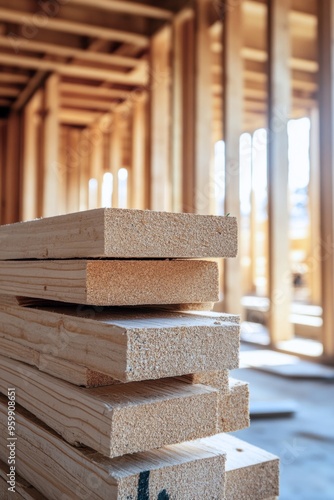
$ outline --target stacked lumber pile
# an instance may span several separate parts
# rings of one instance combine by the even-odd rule
[[[248,427],[248,384],[229,378],[229,370],[239,367],[239,316],[210,312],[212,304],[218,300],[219,282],[218,264],[210,258],[235,256],[237,251],[237,226],[235,218],[114,209],[100,209],[0,227],[0,461],[0,498],[12,498],[10,478],[14,478],[17,498],[33,499],[202,500],[267,499],[278,495],[278,458],[225,433]],[[15,394],[15,424],[8,420],[8,393]],[[8,443],[14,443],[15,462],[8,477]]]

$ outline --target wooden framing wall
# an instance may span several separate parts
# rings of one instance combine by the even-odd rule
[[[311,277],[312,301],[324,307],[323,341],[326,355],[334,357],[333,317],[334,287],[334,261],[327,247],[333,240],[333,113],[333,0],[245,0],[229,3],[222,0],[160,1],[153,6],[143,0],[130,5],[128,1],[96,5],[93,0],[76,0],[70,5],[60,2],[58,12],[49,17],[47,27],[36,26],[36,1],[13,0],[9,9],[7,0],[0,0],[2,27],[0,35],[0,149],[1,223],[90,208],[88,181],[95,178],[98,184],[95,205],[100,207],[103,177],[106,172],[113,173],[113,206],[119,205],[118,174],[121,167],[128,170],[128,207],[206,213],[215,213],[214,143],[222,138],[225,142],[225,213],[240,216],[239,180],[239,139],[242,132],[252,132],[260,127],[268,127],[268,207],[269,215],[267,271],[270,305],[269,324],[272,344],[289,339],[293,333],[289,319],[291,300],[291,274],[289,258],[288,155],[286,126],[288,118],[311,116],[311,212],[310,260],[314,247],[321,247],[318,269]],[[225,263],[222,275],[223,309],[241,313],[242,285],[240,257]],[[30,22],[30,37],[25,36],[27,28],[24,19]],[[257,242],[252,239],[253,254]]]

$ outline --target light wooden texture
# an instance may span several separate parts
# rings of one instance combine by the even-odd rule
[[[92,7],[97,7],[105,10],[108,12],[119,12],[129,14],[133,14],[137,16],[145,16],[158,19],[170,20],[173,16],[173,12],[172,11],[158,6],[150,5],[144,2],[140,3],[128,1],[125,2],[120,0],[72,0],[73,4],[77,4],[81,6]]]
[[[324,0],[317,3],[319,24],[318,30],[319,42],[319,61],[320,65],[319,78],[319,115],[320,175],[320,246],[319,253],[315,248],[313,251],[321,267],[321,296],[323,311],[323,321],[322,338],[324,349],[324,355],[334,359],[334,322],[333,313],[334,279],[333,237],[334,217],[333,189],[334,175],[334,145],[333,141],[334,127],[334,92],[333,88],[334,54],[333,42],[334,36],[334,6],[332,0]]]
[[[108,457],[114,457],[126,454],[158,448],[162,446],[213,435],[217,430],[218,419],[217,406],[219,393],[216,389],[200,385],[192,385],[174,378],[148,382],[139,382],[95,388],[79,388],[43,373],[28,365],[1,356],[0,379],[0,391],[6,395],[8,387],[16,387],[16,402],[30,411],[61,435],[67,441],[72,444],[80,443],[90,447]]]
[[[9,486],[7,483],[8,477],[7,477],[9,466],[0,460],[0,500],[11,500],[14,498],[18,500],[22,499],[27,500],[46,500],[46,497],[39,492],[24,479],[16,473],[15,476],[15,493],[7,490]]]
[[[229,370],[221,370],[221,371],[198,373],[184,376],[180,379],[193,384],[202,384],[219,389],[218,412],[218,428],[219,432],[234,432],[248,427],[250,422],[249,419],[249,392],[248,383],[229,378]]]
[[[17,342],[12,341],[0,336],[0,350],[2,355],[12,359],[24,362],[37,368],[41,371],[49,374],[78,386],[93,387],[103,386],[120,383],[113,378],[100,372],[92,370],[86,367],[51,355],[45,354]]]
[[[215,262],[195,260],[114,260],[68,260],[54,261],[15,261],[0,262],[0,293],[12,295],[19,295],[79,304],[86,304],[106,306],[115,306],[157,304],[171,304],[218,301],[218,267]]]
[[[268,219],[269,241],[268,267],[269,293],[270,304],[269,325],[271,343],[290,339],[293,333],[291,324],[289,320],[291,300],[291,274],[289,252],[288,172],[288,141],[287,124],[290,112],[290,71],[288,65],[290,54],[290,44],[288,14],[289,14],[290,0],[270,0],[268,7],[268,42],[269,54],[268,119],[269,123],[268,140]]]
[[[94,371],[99,371],[123,382],[156,379],[193,373],[237,368],[239,353],[239,325],[237,316],[214,313],[205,314],[188,312],[153,311],[137,310],[128,311],[95,308],[73,307],[63,308],[59,307],[37,308],[22,307],[10,304],[11,297],[0,296],[0,336],[21,346],[25,346],[45,355],[50,355],[71,363],[85,366]]]
[[[223,108],[223,129],[225,145],[225,194],[224,207],[225,213],[229,213],[240,219],[240,149],[239,144],[243,121],[243,62],[240,56],[242,41],[243,16],[242,11],[243,1],[241,0],[232,8],[227,8],[223,19],[223,87],[224,91]],[[241,273],[241,258],[239,253],[236,259],[224,261],[224,311],[229,312],[241,313],[242,286]]]
[[[224,468],[225,458],[223,450],[211,445],[210,439],[185,443],[167,447],[153,451],[111,459],[106,458],[88,448],[74,448],[61,439],[58,435],[23,409],[17,408],[16,416],[18,437],[20,445],[17,449],[17,468],[20,474],[51,500],[82,498],[88,498],[92,500],[135,500],[153,498],[181,498],[185,500],[202,500],[206,498],[224,498]],[[5,429],[7,418],[7,401],[1,397],[0,412],[0,458],[6,461],[6,450]]]
[[[31,221],[13,225],[0,227],[0,259],[56,258],[110,257],[119,258],[150,258],[235,257],[237,250],[237,220],[233,217],[202,216],[193,214],[180,214],[135,210],[113,209],[98,209],[79,213]]]
[[[221,434],[212,438],[213,442],[225,450],[227,458],[226,461],[226,479],[225,500],[262,500],[279,494],[279,459],[270,453],[227,434]]]

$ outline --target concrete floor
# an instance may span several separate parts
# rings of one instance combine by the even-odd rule
[[[236,379],[248,381],[250,385],[251,401],[294,400],[298,405],[298,410],[294,417],[257,419],[252,421],[249,429],[237,432],[236,436],[275,454],[280,457],[281,465],[281,489],[280,500],[334,500],[334,382],[322,381],[288,379],[250,369],[239,369],[230,373]]]

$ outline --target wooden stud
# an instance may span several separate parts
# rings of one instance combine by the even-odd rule
[[[293,330],[289,319],[292,296],[292,280],[289,253],[289,223],[288,200],[288,141],[287,126],[290,110],[290,73],[288,65],[290,54],[290,40],[288,18],[290,0],[270,0],[268,7],[268,30],[269,64],[268,110],[269,114],[268,149],[268,212],[269,244],[268,265],[270,310],[269,315],[269,327],[271,343],[275,344],[279,341],[288,340],[293,336]]]
[[[133,105],[132,122],[132,164],[131,168],[132,184],[132,203],[130,207],[140,209],[147,209],[149,206],[148,192],[149,188],[148,181],[148,171],[147,167],[148,163],[148,96],[146,92],[136,99]]]
[[[58,160],[59,146],[59,105],[58,101],[59,83],[59,76],[55,74],[49,77],[45,85],[45,108],[44,131],[44,139],[43,144],[44,150],[43,167],[44,165],[43,180],[43,216],[45,217],[57,215],[59,212],[58,193],[59,194],[58,186],[59,182],[59,164]]]
[[[67,171],[66,185],[67,189],[67,212],[73,213],[79,211],[80,187],[80,177],[81,161],[79,148],[80,134],[80,130],[77,128],[70,128],[68,132],[68,144],[66,154],[67,159],[66,163]]]
[[[167,9],[159,7],[160,6],[149,5],[145,3],[140,3],[128,1],[126,2],[119,0],[73,0],[73,4],[78,4],[82,6],[98,8],[109,11],[114,12],[119,12],[125,14],[130,14],[138,16],[144,16],[158,19],[169,20],[173,17],[173,12]]]
[[[239,194],[240,188],[240,138],[242,131],[243,109],[243,65],[240,55],[242,43],[242,1],[235,7],[226,10],[223,23],[223,65],[224,97],[223,102],[225,153],[225,211],[240,220],[240,198]],[[224,261],[224,309],[228,312],[233,311],[240,314],[242,310],[241,305],[242,291],[241,268],[241,259],[240,254],[236,259]]]
[[[334,323],[333,310],[334,288],[334,260],[333,251],[334,217],[333,189],[334,177],[334,91],[333,87],[334,53],[333,45],[334,33],[334,0],[324,0],[318,3],[318,13],[319,61],[320,65],[319,80],[319,116],[320,164],[320,220],[321,248],[320,253],[321,269],[323,320],[323,342],[324,356],[334,358]]]

